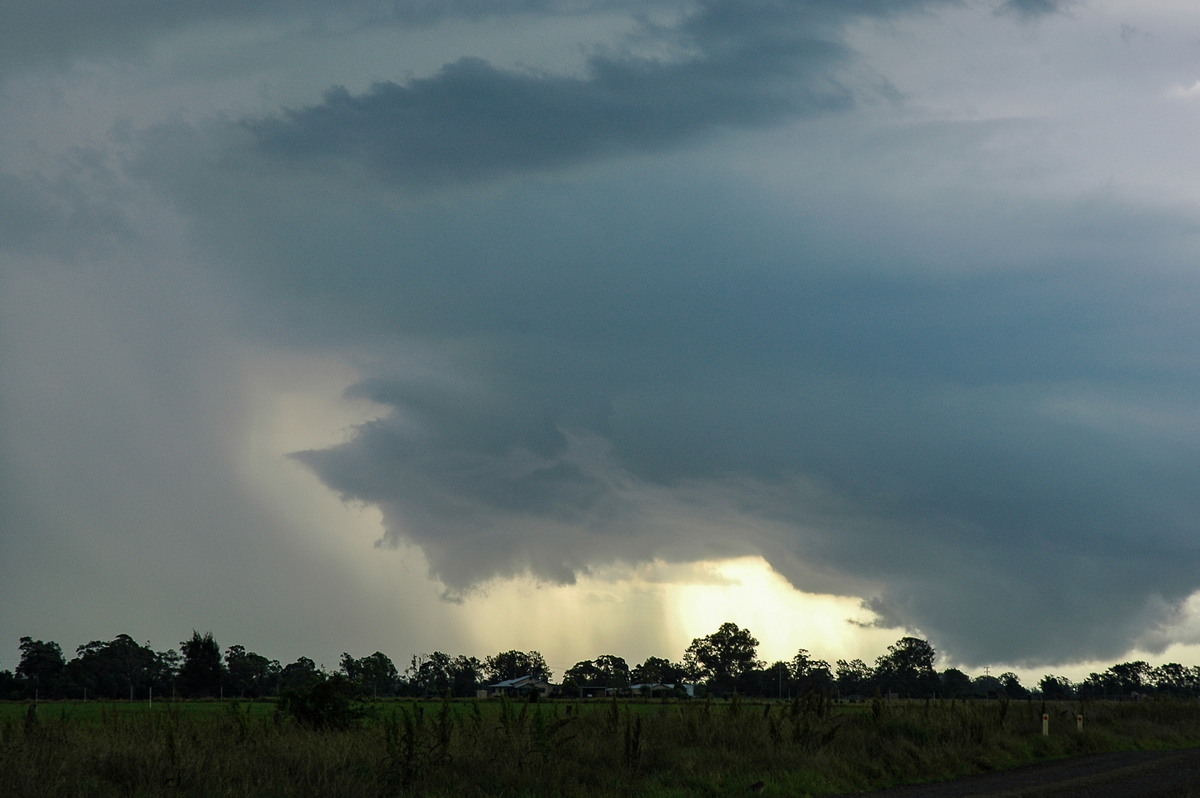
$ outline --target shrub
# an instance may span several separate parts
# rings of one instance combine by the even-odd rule
[[[341,674],[323,675],[307,687],[287,689],[280,697],[279,708],[285,715],[293,718],[300,724],[311,728],[345,730],[355,725],[368,714],[357,687]]]

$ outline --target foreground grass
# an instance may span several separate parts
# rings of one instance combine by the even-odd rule
[[[1078,704],[1048,705],[1053,735],[1041,736],[1042,703],[972,702],[878,702],[866,707],[836,708],[815,697],[790,703],[630,703],[378,702],[368,720],[344,731],[310,729],[278,716],[269,702],[172,704],[42,704],[32,715],[27,705],[0,706],[0,796],[290,796],[650,796],[745,795],[750,785],[762,780],[774,795],[823,795],[874,789],[901,783],[951,777],[1088,752],[1200,745],[1200,707],[1193,703],[1098,703],[1084,705],[1085,731],[1074,730]]]

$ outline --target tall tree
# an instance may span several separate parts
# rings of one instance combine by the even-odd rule
[[[370,655],[357,659],[346,653],[342,654],[341,669],[349,679],[360,687],[365,694],[373,696],[391,696],[396,694],[400,684],[400,676],[391,659],[381,652],[377,651]]]
[[[566,695],[581,695],[584,688],[604,686],[601,683],[601,673],[592,660],[579,661],[563,674],[563,690]]]
[[[305,691],[321,680],[322,676],[315,663],[312,659],[302,656],[294,662],[282,668],[279,677],[279,690]]]
[[[989,674],[974,677],[971,682],[971,694],[979,697],[996,698],[1000,697],[1004,695],[1004,689],[1002,684],[998,678]]]
[[[186,695],[194,697],[215,697],[222,691],[223,673],[221,650],[210,631],[202,635],[193,629],[192,637],[188,640],[181,642],[181,650],[183,657],[179,678],[180,689]]]
[[[734,689],[738,676],[762,666],[757,657],[757,648],[759,641],[747,630],[740,629],[735,623],[725,622],[713,633],[701,638],[694,639],[685,654],[684,662],[702,679],[706,680],[710,688],[718,692],[727,692]]]
[[[235,645],[227,649],[225,655],[225,669],[228,679],[229,692],[240,697],[260,697],[272,690],[270,661],[264,656],[247,650],[241,645]]]
[[[455,657],[448,669],[453,695],[457,697],[474,697],[482,681],[484,665],[476,657],[459,654]]]
[[[157,693],[176,695],[178,679],[183,659],[181,654],[173,648],[160,652],[156,652],[155,675],[154,679],[155,689]]]
[[[413,656],[406,671],[406,676],[419,694],[442,696],[452,689],[453,678],[451,672],[455,660],[448,654],[437,650],[430,654],[419,656]]]
[[[935,651],[928,642],[920,638],[907,636],[902,638],[895,644],[888,647],[888,653],[878,658],[875,671],[876,677],[882,689],[910,697],[931,696],[935,694],[939,685],[937,674],[934,668]]]
[[[654,657],[648,657],[646,660],[632,669],[630,675],[631,682],[635,684],[679,684],[685,682],[687,677],[684,666],[673,663],[664,658]]]
[[[1121,694],[1127,696],[1137,693],[1144,693],[1149,691],[1152,668],[1146,661],[1138,661],[1116,664],[1110,667],[1109,670],[1118,685]]]
[[[810,657],[807,649],[800,649],[789,664],[788,669],[793,688],[799,693],[812,692],[831,692],[835,686],[834,679],[828,662]]]
[[[1153,669],[1150,677],[1156,692],[1167,695],[1176,696],[1194,695],[1197,688],[1197,673],[1195,668],[1190,668],[1177,663],[1167,663]]]
[[[623,658],[610,654],[599,655],[595,660],[587,660],[577,663],[564,674],[564,687],[568,689],[588,687],[601,687],[615,689],[624,689],[630,686],[630,668]]]
[[[1045,700],[1069,700],[1075,698],[1075,691],[1071,681],[1066,677],[1047,674],[1040,680],[1039,687]]]
[[[957,668],[947,668],[939,674],[940,691],[943,696],[949,698],[963,697],[969,694],[971,690],[971,679],[967,674]]]
[[[26,690],[29,695],[47,696],[57,694],[66,663],[60,646],[52,640],[48,642],[21,636],[19,648],[21,657],[15,673],[18,679],[25,680]]]
[[[627,688],[630,684],[630,669],[624,658],[610,654],[604,654],[597,657],[594,662],[604,686],[608,688],[616,688],[620,689]]]
[[[849,661],[841,660],[836,661],[835,679],[836,687],[840,695],[845,696],[866,696],[872,692],[874,675],[871,669],[863,660],[857,658]]]
[[[162,677],[164,668],[159,655],[148,646],[139,645],[129,634],[122,634],[110,641],[93,641],[77,647],[77,656],[67,665],[67,674],[72,687],[72,694],[85,694],[93,697],[126,698],[148,695],[151,689],[157,688],[161,695],[168,688]]]
[[[1030,697],[1030,691],[1021,684],[1019,677],[1015,672],[1005,672],[999,677],[1005,696],[1011,699],[1024,699]]]
[[[20,696],[20,681],[11,670],[0,670],[0,700],[19,700]]]
[[[513,650],[486,657],[484,664],[484,675],[489,683],[495,683],[518,678],[529,675],[549,681],[551,677],[551,672],[542,655],[537,651],[524,652]]]

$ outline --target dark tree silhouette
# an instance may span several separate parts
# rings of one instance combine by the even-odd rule
[[[228,692],[239,697],[262,697],[274,688],[274,672],[278,667],[278,663],[273,663],[264,656],[246,650],[242,645],[235,645],[226,650],[225,659],[225,669],[227,676]]]
[[[598,673],[599,684],[607,688],[620,689],[627,688],[630,684],[630,669],[624,658],[611,654],[602,654],[594,660],[595,667]]]
[[[807,649],[799,649],[797,653],[787,667],[791,690],[796,693],[820,692],[827,693],[832,691],[835,686],[834,678],[828,662],[810,657]]]
[[[696,676],[706,681],[710,689],[718,693],[727,693],[733,691],[739,676],[762,666],[757,657],[758,640],[747,630],[740,629],[735,623],[726,622],[715,632],[702,638],[694,639],[685,654],[684,663]]]
[[[294,662],[282,668],[279,679],[279,690],[305,690],[318,681],[321,675],[314,661],[306,657],[301,656]]]
[[[550,681],[552,674],[542,655],[536,651],[525,652],[510,650],[486,658],[484,664],[484,675],[488,683],[495,683],[514,679],[528,675],[532,675]]]
[[[1075,698],[1075,690],[1070,680],[1066,677],[1049,675],[1045,675],[1039,682],[1039,687],[1045,700],[1069,700]]]
[[[1005,672],[999,677],[1002,687],[1005,696],[1010,699],[1022,699],[1030,697],[1030,691],[1021,684],[1018,675],[1012,672]]]
[[[401,683],[399,674],[391,659],[381,652],[377,651],[371,655],[357,659],[346,653],[342,654],[341,669],[349,680],[360,687],[364,694],[372,696],[391,696],[397,694]]]
[[[841,660],[836,661],[835,680],[836,688],[840,695],[846,697],[855,696],[864,697],[874,692],[874,674],[868,665],[862,660],[857,658],[849,661]]]
[[[224,675],[220,648],[210,631],[202,635],[193,629],[192,638],[180,643],[183,660],[179,676],[179,688],[185,695],[193,697],[213,697],[221,694]]]
[[[971,679],[967,674],[957,668],[947,668],[939,674],[940,691],[943,696],[949,698],[965,697],[971,693]]]
[[[926,640],[906,636],[888,648],[888,653],[878,658],[874,675],[882,690],[908,697],[933,696],[940,684],[934,666],[935,650]]]
[[[29,637],[21,637],[19,649],[22,656],[16,670],[16,678],[24,680],[26,693],[31,696],[37,695],[44,697],[58,694],[61,680],[66,664],[62,651],[57,643],[34,640]]]
[[[146,646],[139,645],[129,634],[122,634],[110,641],[92,641],[77,648],[77,655],[67,666],[66,674],[72,696],[83,696],[117,698],[146,697],[153,688],[160,694],[169,693],[171,674],[169,666],[164,657]]]
[[[632,684],[680,684],[687,681],[686,671],[683,665],[670,662],[666,658],[648,657],[644,662],[631,669],[630,677]]]
[[[448,673],[450,677],[452,694],[458,697],[474,697],[482,682],[483,664],[475,657],[461,654],[455,657],[449,668]]]
[[[235,644],[222,657],[213,634],[193,631],[191,638],[181,643],[181,651],[156,652],[124,633],[109,641],[93,641],[78,647],[74,658],[66,662],[57,643],[20,637],[20,661],[15,669],[0,671],[0,700],[68,697],[122,698],[172,695],[174,685],[184,696],[267,696],[289,691],[309,696],[316,685],[331,682],[334,693],[349,688],[358,696],[425,695],[471,697],[481,686],[529,675],[549,681],[553,676],[540,652],[505,651],[485,659],[439,652],[414,658],[403,679],[387,656],[379,652],[360,658],[343,653],[340,678],[318,669],[312,659],[301,657],[286,667]],[[837,661],[835,672],[801,648],[792,659],[765,666],[756,657],[758,642],[749,631],[726,622],[710,635],[693,640],[680,664],[653,656],[631,669],[622,657],[608,653],[577,663],[564,674],[565,687],[578,686],[623,689],[635,684],[676,685],[703,679],[712,693],[772,697],[835,689],[843,696],[870,696],[878,690],[910,697],[1041,697],[1051,700],[1122,698],[1131,696],[1200,697],[1200,667],[1169,663],[1155,667],[1141,660],[1116,664],[1075,684],[1065,677],[1046,675],[1031,690],[1013,672],[971,678],[956,668],[934,671],[935,651],[928,641],[914,637],[900,638],[871,668],[860,659]],[[659,695],[661,690],[639,691]]]
[[[440,651],[436,651],[430,654],[412,657],[406,675],[415,691],[419,694],[427,696],[431,695],[442,696],[453,689],[453,674],[454,660],[451,655]]]
[[[1163,695],[1172,696],[1179,696],[1194,695],[1200,687],[1200,673],[1197,668],[1190,668],[1177,663],[1168,663],[1152,669],[1150,676],[1156,692]]]
[[[579,661],[564,673],[562,688],[565,695],[580,695],[585,688],[598,687],[604,686],[602,680],[602,673],[592,660]]]

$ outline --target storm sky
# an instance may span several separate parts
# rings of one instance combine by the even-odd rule
[[[164,650],[198,629],[283,660],[383,650],[397,660],[436,649],[482,655],[513,647],[547,650],[559,670],[601,653],[679,658],[687,641],[734,619],[777,648],[873,659],[883,641],[920,633],[952,664],[1048,668],[1141,655],[1184,658],[1200,640],[1200,534],[1200,9],[1162,0],[661,0],[435,0],[197,3],[7,0],[0,35],[0,669],[14,667],[17,637],[56,639],[66,648],[127,632]],[[730,584],[732,563],[752,564],[773,589],[684,620],[688,591]]]

